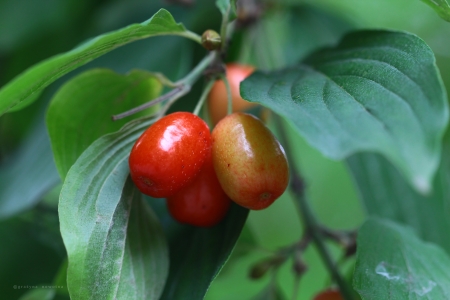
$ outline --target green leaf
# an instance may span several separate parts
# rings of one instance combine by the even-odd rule
[[[387,157],[418,190],[425,192],[430,191],[430,183],[439,163],[441,138],[448,121],[448,108],[445,91],[431,49],[419,38],[411,34],[385,31],[362,31],[347,35],[337,47],[320,51],[311,56],[304,64],[282,70],[270,72],[256,72],[241,84],[241,94],[245,99],[265,105],[288,119],[310,144],[332,159],[342,159],[356,152],[363,151],[371,151],[380,153]]]
[[[53,284],[55,288],[56,293],[60,295],[69,296],[69,292],[67,286],[67,274],[68,262],[67,258],[66,258],[61,265],[54,279],[53,280]]]
[[[216,5],[220,11],[223,16],[229,15],[228,16],[229,21],[231,21],[236,18],[236,4],[237,0],[216,0]]]
[[[270,282],[268,286],[265,288],[253,298],[251,299],[254,300],[282,300],[286,299],[284,295],[276,283],[277,282]]]
[[[104,135],[119,130],[128,120],[111,121],[111,116],[128,110],[155,98],[160,94],[162,87],[158,80],[149,72],[136,70],[132,71],[126,75],[121,75],[106,69],[94,69],[81,74],[66,83],[55,95],[49,107],[47,115],[47,125],[51,140],[54,157],[60,175],[63,180],[69,169],[88,146],[98,138]],[[142,116],[155,110],[147,110],[135,116]]]
[[[57,185],[60,180],[52,157],[50,143],[43,120],[38,117],[44,114],[38,114],[32,124],[32,130],[28,133],[15,154],[0,167],[0,219],[7,218],[31,208],[54,186]]]
[[[35,286],[39,288],[34,290],[41,290],[42,283],[50,284],[61,263],[63,253],[59,253],[47,244],[43,244],[37,234],[45,234],[46,229],[42,225],[41,214],[49,214],[49,211],[41,210],[38,214],[37,209],[0,222],[0,240],[3,241],[0,251],[0,273],[1,299],[18,299],[27,292],[25,286]],[[59,230],[59,226],[57,223],[55,229]],[[57,212],[54,213],[57,221]],[[37,299],[46,299],[42,297]]]
[[[440,17],[448,22],[450,22],[450,7],[449,3],[445,0],[421,0],[425,3],[432,7]]]
[[[134,24],[119,30],[104,34],[87,41],[69,52],[57,55],[42,62],[30,68],[18,76],[0,90],[0,115],[17,105],[23,101],[28,101],[29,97],[33,97],[48,85],[69,72],[106,53],[116,48],[137,40],[160,35],[178,35],[197,40],[197,36],[191,32],[186,30],[183,25],[175,22],[172,16],[167,10],[161,9],[150,19],[140,24]]]
[[[450,131],[447,131],[444,141],[440,166],[434,179],[432,193],[428,195],[422,195],[413,190],[394,167],[380,155],[365,153],[353,155],[347,161],[361,195],[366,209],[369,215],[380,217],[408,225],[413,228],[418,236],[422,239],[439,245],[450,254],[450,237],[447,233],[450,229],[450,217],[447,207],[450,196],[450,152]]]
[[[29,97],[24,101],[23,101],[9,109],[8,112],[12,112],[21,110],[24,108],[25,108],[37,100],[41,95],[43,91],[44,90],[42,90],[38,92]]]
[[[71,299],[157,299],[163,290],[168,271],[168,252],[164,236],[159,223],[149,207],[144,203],[139,192],[129,177],[128,156],[132,146],[137,138],[156,119],[143,119],[127,124],[118,132],[104,136],[93,143],[80,157],[67,175],[61,194],[59,208],[61,231],[68,255],[69,264],[67,281]]]
[[[371,216],[381,217],[407,225],[413,228],[418,236],[424,240],[438,244],[450,254],[450,215],[447,208],[450,192],[449,188],[450,184],[450,169],[443,166],[440,167],[433,182],[433,189],[431,194],[427,195],[423,195],[412,189],[408,183],[403,179],[398,171],[385,159],[378,154],[362,153],[351,156],[348,160],[349,166],[361,195],[367,213]]]
[[[394,299],[449,299],[450,291],[450,259],[442,249],[433,244],[425,243],[417,238],[410,229],[403,227],[392,222],[378,219],[371,219],[364,224],[360,230],[358,237],[358,243],[357,260],[354,277],[353,286],[365,300]]]
[[[243,227],[238,240],[236,246],[233,251],[233,255],[230,259],[238,260],[240,258],[252,252],[258,247],[258,243],[254,234],[250,226],[248,225],[247,225]],[[228,264],[232,261],[228,261],[227,265],[230,265]]]
[[[170,241],[170,268],[169,277],[163,295],[161,299],[173,300],[180,299],[203,299],[211,283],[228,259],[234,247],[244,225],[249,211],[233,203],[227,216],[222,222],[211,228],[199,228],[188,226],[183,226],[178,230],[169,235]]]
[[[19,300],[51,300],[54,298],[55,294],[55,290],[52,288],[34,288],[36,289],[32,289],[21,297],[20,296]]]

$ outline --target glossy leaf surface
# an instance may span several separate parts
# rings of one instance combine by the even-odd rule
[[[392,222],[379,219],[370,219],[359,230],[357,260],[353,282],[354,287],[365,300],[391,299],[448,299],[450,295],[450,258],[442,249],[433,244],[426,243],[417,238],[410,229],[398,225]]]
[[[153,118],[130,123],[120,131],[100,138],[85,151],[68,173],[61,194],[59,208],[61,231],[68,255],[69,262],[68,273],[68,288],[72,299],[143,299],[158,298],[163,289],[168,271],[168,250],[162,230],[152,211],[142,202],[141,195],[129,177],[128,156],[133,143],[146,127],[153,123]]]
[[[328,157],[335,159],[341,159],[359,151],[369,151],[381,153],[396,165],[415,188],[423,192],[430,191],[431,180],[438,166],[440,155],[441,138],[448,121],[448,108],[445,91],[435,64],[435,58],[430,48],[419,38],[413,35],[400,32],[380,31],[362,31],[346,35],[337,47],[323,50],[315,53],[306,60],[304,64],[281,70],[269,72],[256,72],[241,84],[241,95],[245,99],[265,105],[287,118],[306,139],[309,143]]]
[[[450,197],[450,168],[444,165],[440,166],[433,182],[433,189],[430,195],[423,195],[414,190],[402,177],[400,173],[384,158],[378,154],[362,153],[351,156],[348,160],[349,166],[367,212],[371,216],[381,217],[407,225],[413,228],[418,236],[424,240],[438,244],[450,254],[450,237],[448,233],[450,229],[450,213],[447,208]],[[444,156],[444,162],[449,162]]]

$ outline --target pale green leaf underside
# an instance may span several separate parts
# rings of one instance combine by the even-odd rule
[[[194,38],[191,32],[187,31],[183,25],[175,22],[172,16],[168,11],[161,9],[151,18],[143,23],[131,25],[122,29],[101,35],[87,41],[69,52],[57,55],[42,62],[30,68],[18,76],[0,90],[0,115],[22,102],[27,100],[38,93],[44,88],[62,76],[84,64],[116,48],[137,40],[160,35],[183,35],[190,38]]]
[[[411,230],[391,222],[378,219],[370,219],[361,228],[358,235],[358,246],[357,259],[353,282],[353,287],[357,290],[364,300],[397,299],[407,300],[426,299],[450,299],[450,259],[442,249],[433,244],[426,243],[418,239]]]
[[[50,143],[43,119],[43,114],[39,112],[37,120],[32,123],[32,129],[27,135],[13,156],[0,166],[0,220],[22,212],[34,206],[49,190],[60,182],[60,181],[51,152]]]
[[[151,211],[141,199],[141,195],[129,177],[128,160],[129,151],[137,138],[154,120],[137,121],[126,126],[119,132],[107,135],[94,142],[80,157],[68,173],[61,192],[59,208],[61,231],[68,255],[69,262],[68,273],[68,287],[72,299],[157,299],[162,292],[168,272],[168,250],[161,227]]]
[[[431,49],[419,38],[408,33],[383,31],[362,31],[347,35],[336,48],[328,49],[315,53],[304,64],[282,70],[270,72],[256,72],[241,84],[241,95],[247,100],[257,102],[269,107],[292,122],[297,130],[315,147],[328,157],[335,159],[342,159],[356,152],[371,151],[380,153],[389,159],[418,190],[428,191],[439,162],[441,139],[448,120],[448,111],[446,94]]]
[[[126,75],[122,75],[106,69],[94,69],[83,73],[72,79],[62,86],[52,100],[47,113],[47,125],[50,136],[55,161],[61,178],[65,177],[69,169],[88,146],[98,138],[108,133],[117,131],[126,123],[126,119],[113,122],[111,116],[138,106],[155,98],[160,94],[162,87],[158,80],[150,72],[134,70]],[[149,114],[154,110],[148,109],[134,116],[137,117]]]
[[[425,3],[432,7],[440,17],[448,22],[450,22],[450,7],[449,3],[445,0],[421,0]]]

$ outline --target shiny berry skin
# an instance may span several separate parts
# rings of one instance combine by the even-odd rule
[[[224,118],[217,124],[212,133],[212,151],[214,167],[220,183],[226,194],[236,203],[249,209],[258,210],[266,208],[282,195],[288,185],[289,177],[289,169],[285,153],[281,145],[265,125],[258,119],[250,114],[242,113],[234,113]]]
[[[199,117],[189,112],[177,112],[168,115],[162,118],[149,127],[138,139],[132,149],[130,154],[129,161],[130,172],[132,179],[141,192],[147,195],[157,198],[169,197],[193,180],[200,171],[205,160],[211,148],[211,138],[208,125]]]
[[[221,187],[216,175],[212,162],[211,152],[210,152],[199,174],[194,181],[183,188],[174,195],[167,198],[167,203],[169,211],[173,218],[180,222],[201,227],[210,227],[215,225],[221,221],[225,216],[230,207],[231,201]]]
[[[321,292],[315,296],[314,300],[343,300],[343,299],[339,291],[339,290],[330,289],[322,292]]]
[[[249,102],[243,99],[240,95],[240,83],[254,71],[254,67],[234,63],[226,64],[226,77],[229,83],[232,96],[233,112],[244,111],[257,105],[256,103]],[[208,108],[212,123],[216,124],[227,115],[228,102],[227,95],[227,91],[224,82],[221,80],[217,80],[214,84],[208,96]]]

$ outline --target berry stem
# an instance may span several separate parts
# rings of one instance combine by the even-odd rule
[[[221,74],[221,79],[224,83],[227,91],[227,113],[228,115],[231,114],[233,109],[232,105],[232,97],[231,88],[229,82],[227,78],[224,74]]]
[[[291,175],[290,190],[299,207],[299,212],[302,218],[304,225],[305,234],[309,235],[316,246],[318,251],[335,282],[339,286],[342,296],[347,300],[353,300],[354,298],[352,290],[339,271],[336,264],[333,260],[325,244],[325,237],[317,220],[313,213],[305,194],[305,182],[296,166],[294,158],[291,155],[292,152],[283,126],[281,118],[277,116],[276,119],[276,123],[281,142],[284,145],[286,154],[290,163]]]
[[[215,80],[209,80],[206,85],[198,102],[193,112],[193,114],[198,116],[203,105],[213,85]]]

